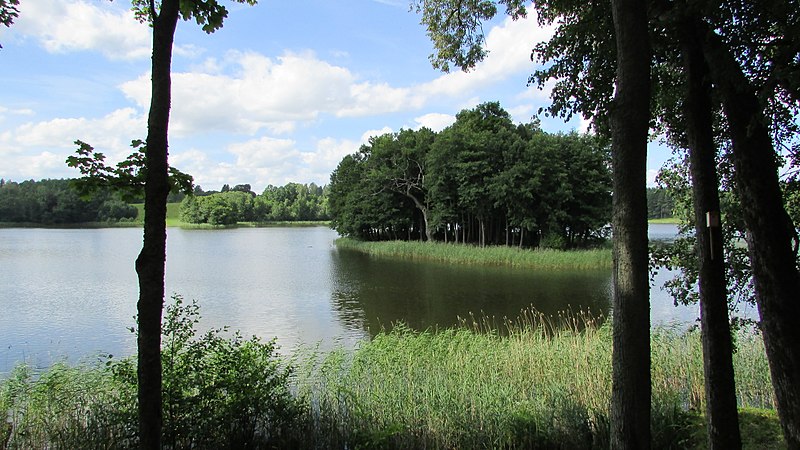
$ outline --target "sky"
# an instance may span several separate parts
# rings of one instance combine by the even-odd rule
[[[499,101],[517,123],[530,122],[540,107],[549,105],[549,93],[527,85],[528,76],[538,68],[529,58],[534,45],[549,38],[551,30],[539,26],[533,14],[516,22],[501,16],[483,26],[489,57],[470,72],[443,73],[432,68],[428,58],[433,48],[418,15],[410,11],[408,0],[308,0],[304,1],[262,0],[254,7],[221,0],[230,11],[223,28],[209,35],[193,22],[179,22],[173,54],[173,92],[170,127],[170,165],[190,174],[204,190],[218,190],[223,185],[249,184],[259,193],[268,185],[283,185],[289,182],[327,184],[331,173],[344,156],[355,152],[370,136],[425,126],[438,131],[450,125],[459,111],[489,101]],[[86,141],[115,163],[131,153],[130,140],[145,138],[149,103],[151,36],[149,26],[137,23],[126,0],[21,0],[19,17],[11,28],[0,28],[0,178],[15,181],[78,177],[79,173],[64,162],[76,150],[75,140]],[[565,124],[561,119],[541,118],[545,132],[584,130],[586,125],[579,117]],[[653,145],[648,157],[648,183],[670,152]]]

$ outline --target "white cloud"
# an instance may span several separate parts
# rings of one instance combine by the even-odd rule
[[[315,141],[310,150],[302,150],[295,141],[288,139],[280,139],[269,137],[255,139],[229,145],[226,150],[234,157],[229,163],[210,158],[208,153],[197,149],[176,152],[170,156],[170,164],[194,176],[195,182],[207,189],[218,189],[224,184],[250,183],[255,192],[261,192],[268,184],[281,185],[291,182],[327,184],[331,174],[343,157],[356,152],[362,143],[348,139],[325,138]]]
[[[16,31],[35,38],[48,52],[61,53],[73,51],[96,50],[111,59],[121,59],[144,58],[150,56],[150,31],[148,26],[135,20],[132,12],[107,2],[76,0],[30,0],[21,2],[19,18],[14,26]]]
[[[278,139],[267,137],[262,138],[241,143],[233,144],[228,147],[228,151],[236,155],[236,165],[239,167],[260,168],[271,167],[289,160],[295,159],[300,156],[300,152],[296,149],[296,145],[295,141],[287,139]]]
[[[254,134],[264,129],[274,134],[283,134],[293,132],[299,122],[313,122],[323,115],[346,117],[374,115],[422,107],[425,101],[421,95],[413,95],[409,88],[396,88],[384,83],[363,82],[347,69],[318,59],[313,53],[288,53],[274,59],[255,53],[231,52],[224,63],[214,60],[197,67],[198,72],[173,73],[172,108],[170,130],[181,137],[214,130],[249,134]],[[150,106],[150,74],[146,73],[120,86],[125,95],[144,110]]]
[[[530,58],[532,48],[539,42],[549,39],[553,31],[552,27],[540,27],[534,13],[530,12],[528,17],[515,21],[508,17],[504,20],[502,24],[491,29],[486,38],[486,49],[490,52],[486,59],[469,72],[452,72],[420,86],[419,90],[429,96],[443,95],[448,96],[462,95],[487,84],[503,81],[512,76],[521,76],[527,80],[527,75],[519,75],[529,73],[533,71],[534,66]]]
[[[112,164],[121,160],[131,153],[130,143],[132,139],[144,138],[144,117],[138,116],[132,108],[119,109],[99,119],[75,118],[58,118],[41,122],[30,122],[0,134],[0,176],[11,178],[51,177],[53,173],[63,176],[78,176],[74,169],[67,169],[65,162],[66,157],[72,154],[76,148],[74,141],[81,140],[88,143],[107,156],[107,163]]]
[[[360,144],[368,144],[370,137],[375,137],[394,132],[393,129],[387,126],[382,127],[384,128],[379,129],[367,130],[361,135]],[[359,149],[354,149],[353,152],[354,152]]]
[[[656,182],[657,175],[658,177],[659,170],[655,169],[649,169],[647,170],[646,179],[646,186],[649,187],[657,187],[658,185],[657,180]]]
[[[438,132],[449,126],[455,122],[456,117],[452,115],[439,113],[430,113],[414,118],[417,125],[415,128],[427,127],[435,132]]]
[[[327,115],[335,117],[359,117],[422,109],[434,98],[459,98],[484,86],[501,82],[514,75],[525,77],[531,71],[530,52],[535,43],[548,37],[552,31],[539,27],[534,16],[516,21],[508,19],[491,30],[487,37],[488,58],[469,73],[460,72],[441,75],[430,82],[408,86],[393,86],[387,83],[364,80],[347,68],[321,60],[313,52],[287,53],[275,58],[252,52],[229,52],[223,60],[211,59],[194,67],[192,72],[174,73],[171,130],[181,137],[214,130],[250,134],[265,130],[273,134],[292,133],[300,122],[311,123]],[[143,109],[148,108],[150,93],[150,75],[146,73],[120,86],[123,92]],[[465,108],[480,103],[474,95]]]
[[[507,108],[507,112],[511,115],[512,119],[515,123],[527,123],[531,121],[535,113],[533,104],[528,103],[516,106]]]
[[[34,115],[34,111],[30,109],[11,109],[1,106],[0,107],[0,119],[6,115],[22,115],[27,116]]]

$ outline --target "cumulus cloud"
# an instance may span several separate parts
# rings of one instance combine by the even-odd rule
[[[551,30],[540,28],[534,16],[516,21],[509,18],[491,30],[487,37],[488,58],[469,73],[459,72],[444,74],[429,82],[407,86],[394,86],[387,83],[364,79],[347,68],[320,59],[312,52],[287,52],[275,58],[252,52],[230,52],[222,60],[210,58],[190,71],[173,74],[172,131],[183,136],[215,130],[252,134],[265,130],[273,134],[293,133],[299,123],[309,123],[324,117],[359,117],[423,109],[434,98],[460,98],[487,85],[501,82],[515,75],[525,78],[532,69],[529,52],[535,43],[550,36]],[[136,79],[122,84],[121,88],[127,97],[144,109],[150,104],[150,75],[146,72]]]
[[[362,143],[356,140],[327,137],[313,141],[308,148],[302,148],[295,140],[270,137],[258,138],[228,145],[225,151],[232,157],[229,162],[210,157],[208,152],[194,148],[176,152],[170,156],[170,164],[194,176],[196,183],[207,189],[217,189],[224,184],[249,183],[257,193],[269,185],[282,185],[291,182],[327,184],[333,171],[344,156],[356,152]]]
[[[131,152],[130,143],[132,139],[145,138],[144,118],[131,108],[124,108],[97,119],[77,118],[60,118],[39,122],[30,122],[0,134],[0,159],[3,163],[1,176],[12,178],[30,178],[58,176],[77,176],[73,169],[67,169],[64,160],[77,149],[73,142],[78,139],[88,143],[107,156],[109,163],[114,163],[125,158]]]
[[[417,125],[415,128],[427,127],[435,132],[438,132],[449,126],[455,122],[456,118],[454,115],[438,113],[430,113],[414,118],[414,120]]]
[[[488,57],[469,72],[451,72],[420,86],[419,91],[427,96],[451,96],[462,95],[490,83],[496,83],[506,80],[512,76],[520,76],[523,80],[527,80],[527,74],[533,71],[534,66],[530,59],[531,50],[539,42],[548,40],[553,32],[552,27],[540,27],[534,13],[530,12],[528,17],[514,21],[509,17],[504,20],[502,24],[493,28],[486,37],[486,48],[489,52]]]
[[[214,60],[195,68],[206,72],[186,72],[173,74],[173,90],[171,131],[184,136],[200,132],[217,130],[249,134],[254,134],[264,129],[276,134],[293,132],[298,122],[311,122],[323,115],[339,117],[354,117],[387,113],[421,107],[425,101],[422,96],[412,94],[410,88],[396,88],[384,83],[362,81],[348,69],[320,60],[312,53],[287,53],[277,58],[271,58],[255,53],[230,52],[224,64]],[[146,73],[120,86],[126,96],[144,109],[148,107],[150,99],[150,74]]]
[[[60,53],[72,51],[95,50],[112,59],[122,59],[145,58],[150,55],[150,31],[147,25],[136,22],[132,12],[109,2],[98,2],[82,0],[39,0],[21,2],[19,18],[14,26],[16,31],[34,38],[49,52]]]

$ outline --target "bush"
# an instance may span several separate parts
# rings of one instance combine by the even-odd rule
[[[301,410],[288,389],[292,368],[281,363],[274,341],[263,342],[258,338],[243,339],[237,332],[226,338],[227,329],[212,329],[198,337],[199,307],[195,302],[185,304],[177,294],[165,312],[162,343],[163,385],[163,446],[170,449],[282,448],[291,435],[290,428]],[[38,376],[25,366],[17,367],[8,379],[0,382],[0,415],[8,416],[8,425],[0,426],[0,448],[14,449],[21,448],[134,448],[138,447],[136,396],[136,360],[132,358],[114,360],[109,356],[104,365],[72,367],[59,363]]]

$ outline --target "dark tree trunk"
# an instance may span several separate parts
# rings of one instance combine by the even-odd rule
[[[614,265],[613,330],[611,422],[611,449],[649,449],[651,444],[650,422],[651,392],[650,369],[650,329],[646,184],[646,163],[650,110],[650,55],[646,9],[639,0],[611,0],[617,50],[616,91],[611,118],[613,181],[613,243]]]
[[[686,27],[682,33],[682,50],[687,80],[687,90],[684,104],[690,160],[699,268],[699,285],[707,423],[709,449],[740,449],[741,445],[732,357],[732,342],[727,304],[727,289],[720,217],[720,206],[716,166],[710,79],[707,66],[703,56],[701,39],[692,27]]]
[[[149,115],[146,156],[145,211],[143,248],[136,261],[136,268],[139,282],[138,319],[138,388],[140,449],[161,449],[162,408],[161,393],[161,319],[163,306],[166,251],[166,206],[169,189],[168,176],[168,127],[171,96],[171,60],[173,40],[178,17],[178,0],[163,0],[159,14],[153,22],[152,87],[152,95]]]
[[[785,438],[789,448],[800,449],[800,359],[800,326],[798,326],[800,281],[793,242],[796,237],[794,225],[785,210],[779,185],[777,160],[761,105],[753,88],[732,55],[713,31],[707,30],[703,48],[714,84],[720,95],[731,132],[735,178],[745,223],[749,236],[747,240],[754,280],[755,293],[761,319],[761,324],[779,415]]]

